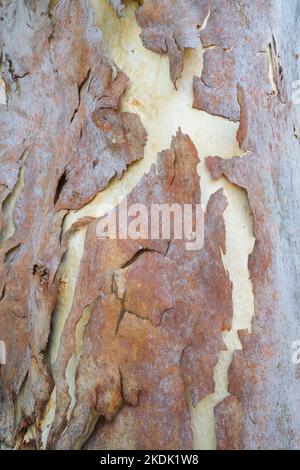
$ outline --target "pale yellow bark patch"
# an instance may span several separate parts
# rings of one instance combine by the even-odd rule
[[[6,88],[4,80],[0,78],[0,105],[5,105],[6,103]]]

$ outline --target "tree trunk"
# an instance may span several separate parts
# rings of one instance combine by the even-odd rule
[[[1,448],[78,449],[300,449],[299,377],[300,323],[299,305],[300,227],[300,143],[299,64],[300,4],[298,0],[145,0],[140,2],[115,0],[1,0],[0,5],[1,78],[0,83],[0,436]],[[187,250],[187,240],[176,236],[175,226],[166,237],[154,237],[140,229],[140,238],[121,235],[120,229],[115,237],[99,236],[99,225],[108,211],[120,220],[125,198],[128,208],[140,203],[148,215],[154,206],[203,208],[203,246]],[[130,222],[138,215],[133,210]]]

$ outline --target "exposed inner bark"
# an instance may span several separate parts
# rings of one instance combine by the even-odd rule
[[[299,176],[299,139],[294,137],[299,129],[299,112],[290,99],[298,45],[284,37],[285,28],[299,34],[299,26],[273,2],[216,0],[123,2],[102,0],[19,1],[7,0],[1,7],[1,32],[0,126],[3,131],[0,144],[0,340],[5,348],[6,364],[0,365],[0,441],[2,446],[62,449],[92,449],[299,448],[299,415],[294,413],[299,395],[298,373],[290,364],[289,348],[300,329],[296,301],[299,266],[299,194],[294,190]],[[202,204],[205,211],[205,239],[203,249],[189,253],[181,240],[121,240],[98,239],[97,226],[105,202],[116,207],[125,195],[132,204]],[[295,17],[300,14],[296,0],[289,0],[288,7]]]

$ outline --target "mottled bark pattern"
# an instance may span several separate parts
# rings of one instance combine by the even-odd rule
[[[50,0],[3,0],[0,4],[1,73],[6,87],[7,103],[0,106],[0,339],[6,343],[7,364],[0,366],[0,442],[8,446],[23,446],[20,438],[33,423],[36,428],[36,446],[41,448],[40,422],[55,386],[56,406],[46,446],[51,449],[193,449],[193,437],[187,395],[195,406],[214,390],[214,368],[223,349],[222,330],[230,330],[232,318],[232,286],[221,255],[226,252],[226,233],[223,215],[227,202],[221,189],[210,197],[205,215],[205,242],[201,251],[186,251],[182,240],[120,240],[98,239],[96,231],[98,221],[85,216],[63,233],[63,223],[70,210],[84,207],[115,178],[120,179],[130,164],[142,158],[147,136],[138,115],[120,111],[120,100],[128,84],[127,76],[102,53],[101,32],[94,24],[92,8],[87,0],[59,0],[53,12]],[[203,73],[194,78],[194,108],[240,123],[236,139],[246,155],[225,160],[216,156],[207,156],[206,164],[214,180],[224,175],[229,181],[246,190],[254,220],[255,245],[248,264],[254,292],[255,311],[251,332],[239,331],[243,349],[236,352],[229,373],[229,395],[215,409],[218,448],[300,448],[299,374],[291,362],[291,343],[300,337],[299,305],[300,225],[300,199],[297,184],[300,179],[300,112],[291,100],[292,82],[296,80],[299,51],[299,1],[284,2],[252,0],[145,0],[135,13],[144,46],[158,53],[168,53],[171,79],[175,87],[183,69],[185,48],[196,48],[200,40],[205,49]],[[200,204],[201,192],[197,166],[200,157],[191,139],[179,129],[168,149],[161,149],[156,163],[129,194],[128,203]],[[83,225],[87,226],[83,258],[80,265],[72,306],[65,323],[55,364],[49,362],[48,342],[53,326],[51,321],[58,297],[58,271],[71,235]],[[87,321],[76,371],[74,397],[67,381],[68,365],[75,351],[78,325],[86,313]],[[123,2],[111,0],[111,4],[121,17]]]

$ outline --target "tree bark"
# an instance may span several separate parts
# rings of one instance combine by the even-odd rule
[[[300,242],[300,193],[296,184],[300,181],[300,106],[295,98],[295,85],[299,79],[300,4],[298,0],[176,0],[113,1],[103,0],[1,0],[0,7],[1,80],[0,85],[0,442],[2,448],[77,449],[300,449],[299,364],[291,358],[300,338],[299,290]],[[114,239],[99,237],[99,222],[106,212],[102,204],[110,204],[120,215],[125,195],[129,206],[140,203],[150,212],[154,204],[200,205],[204,208],[204,245],[193,252],[173,232],[165,239],[118,237]]]

